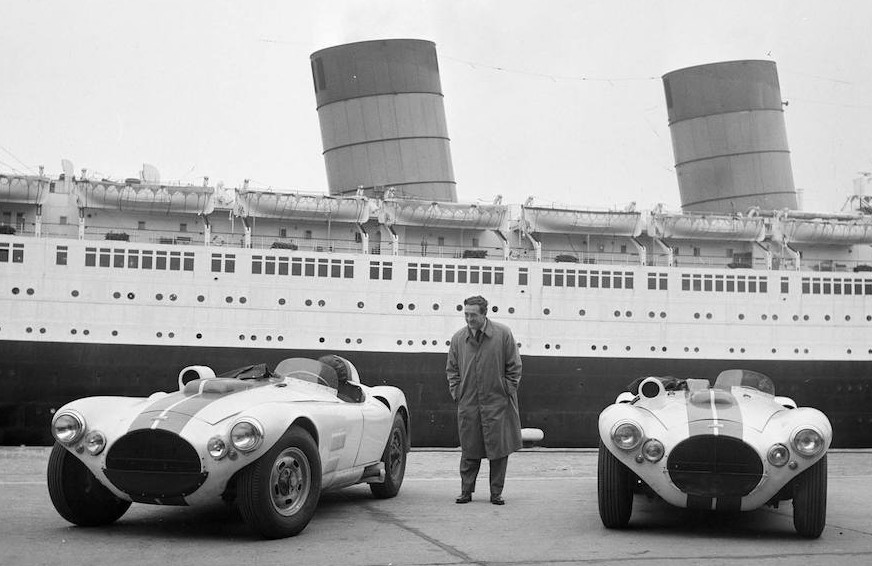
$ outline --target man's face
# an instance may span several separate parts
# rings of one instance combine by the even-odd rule
[[[481,313],[479,305],[464,305],[464,317],[469,328],[474,332],[482,328],[486,319],[486,315]]]

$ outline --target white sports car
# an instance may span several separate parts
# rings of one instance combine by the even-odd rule
[[[264,538],[290,537],[303,530],[314,514],[322,490],[340,488],[367,481],[375,498],[395,497],[403,481],[407,454],[410,448],[408,407],[403,392],[392,386],[363,386],[353,365],[337,355],[319,359],[293,358],[282,361],[272,372],[262,363],[217,376],[206,366],[190,366],[179,373],[177,393],[156,393],[147,398],[91,397],[70,402],[56,412],[51,425],[56,442],[47,469],[49,495],[60,516],[80,526],[105,525],[118,520],[134,502],[164,505],[193,505],[222,499],[236,503],[245,522]]]
[[[719,511],[746,511],[792,499],[794,527],[801,536],[819,538],[826,521],[827,475],[826,453],[832,440],[832,428],[826,416],[814,408],[800,408],[789,398],[775,396],[773,382],[762,374],[746,370],[726,370],[719,375],[713,388],[706,379],[644,378],[638,385],[638,391],[622,393],[599,417],[598,504],[602,522],[608,528],[622,528],[628,525],[632,510],[634,493],[642,492],[655,495],[678,507]]]

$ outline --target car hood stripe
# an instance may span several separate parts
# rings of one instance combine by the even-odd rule
[[[703,435],[724,435],[742,439],[743,433],[742,414],[737,401],[733,395],[729,392],[717,389],[709,389],[691,392],[686,404],[689,433],[690,436]]]

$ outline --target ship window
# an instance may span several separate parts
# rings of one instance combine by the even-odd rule
[[[139,254],[138,250],[129,250],[127,258],[127,267],[131,269],[138,269],[139,265]]]
[[[263,263],[262,256],[252,256],[251,273],[254,274],[262,274],[262,269]]]
[[[469,266],[469,282],[473,284],[478,284],[480,277],[480,270],[479,266]]]
[[[702,276],[699,274],[694,274],[692,277],[692,287],[693,291],[702,291]]]
[[[543,277],[542,275],[543,286],[551,286],[552,284],[552,270],[550,269],[543,269]]]
[[[862,282],[858,280],[854,282],[854,294],[858,295],[862,295],[863,293],[863,289]]]
[[[304,258],[304,275],[308,277],[315,277],[315,258]]]
[[[835,279],[833,282],[833,294],[840,295],[843,287],[841,279]]]
[[[648,273],[648,290],[657,290],[657,275],[653,273]],[[689,280],[685,289],[684,278],[687,276],[683,276],[682,281],[682,290],[689,290]]]
[[[585,271],[578,271],[578,277],[577,279],[578,287],[582,288],[586,288],[587,286],[587,272]]]
[[[295,257],[291,259],[291,276],[302,276],[302,258]]]
[[[554,280],[553,285],[559,287],[564,287],[564,270],[560,269],[556,269],[554,272]]]
[[[625,288],[628,289],[634,289],[634,274],[632,273],[626,273],[625,276]]]
[[[184,252],[184,262],[183,269],[186,271],[194,271],[194,252]]]
[[[177,271],[181,269],[181,252],[170,252],[170,270]]]
[[[703,290],[709,292],[713,291],[713,276],[711,275],[704,275],[703,280]]]
[[[725,288],[726,292],[735,292],[735,276],[727,276],[726,279],[726,284]]]
[[[758,281],[759,283],[759,292],[762,293],[767,293],[768,291],[768,278],[764,277],[760,277]]]
[[[96,248],[86,248],[85,253],[85,265],[88,267],[92,267],[96,266]],[[0,260],[1,261],[8,261],[8,259],[4,260],[0,254]],[[2,248],[0,248],[0,253],[2,255]]]
[[[613,279],[613,288],[618,289],[624,288],[623,287],[623,274],[620,272],[615,272]]]
[[[414,263],[410,263],[408,266],[408,273],[407,277],[408,281],[417,281],[418,277],[418,264]]]
[[[179,231],[182,232],[187,232],[187,223],[180,223],[179,227]]]
[[[810,294],[811,291],[810,286],[810,278],[802,278],[801,283],[801,289],[803,294]]]
[[[872,295],[872,280],[868,280],[870,281],[865,281],[864,286],[864,294],[867,295]]]
[[[660,289],[663,290],[667,290],[668,288],[668,283],[667,285],[668,280],[667,276],[665,273],[661,273],[659,276]]]
[[[330,265],[330,278],[342,278],[342,260],[331,260]]]
[[[432,280],[435,282],[442,282],[443,274],[442,270],[443,266],[440,264],[434,264],[432,270]]]
[[[724,275],[716,275],[714,279],[714,290],[717,292],[724,292]]]
[[[493,269],[490,267],[482,267],[482,284],[492,284],[492,279]]]
[[[275,275],[276,271],[276,260],[275,256],[264,256],[264,273],[268,275]]]
[[[682,288],[681,286],[682,291],[689,291],[691,287],[690,276],[687,274],[682,274],[682,281],[681,279]],[[649,289],[655,288],[651,286],[651,282],[649,279]]]
[[[821,282],[819,278],[813,278],[812,281],[812,294],[820,294],[821,292]]]
[[[68,217],[66,216],[60,216],[59,219],[59,224],[62,225],[67,225],[68,223]]]
[[[831,279],[827,278],[826,278],[824,279],[823,280],[823,286],[822,288],[823,294],[827,295],[831,294],[831,290],[832,284]]]
[[[601,284],[602,288],[610,288],[611,286],[611,273],[608,271],[603,271],[602,274],[601,280]]]
[[[56,265],[67,265],[68,257],[68,246],[57,246],[56,251]],[[2,248],[0,248],[0,254],[2,254]]]
[[[167,252],[163,251],[157,251],[155,254],[156,258],[155,263],[155,269],[160,270],[167,270]]]
[[[748,292],[751,293],[756,293],[757,291],[757,279],[754,277],[749,277],[748,280]]]
[[[304,233],[304,239],[309,240],[313,239],[312,238],[312,231],[310,230],[305,230]]]
[[[214,273],[221,272],[222,257],[221,254],[213,253],[211,257],[212,257],[211,262],[211,271]]]
[[[445,272],[445,283],[454,283],[455,279],[455,265],[447,265]]]
[[[576,278],[576,274],[575,270],[566,270],[566,287],[575,287]]]
[[[528,268],[521,267],[523,268],[519,268],[518,277],[518,285],[524,286],[528,285]]]
[[[384,262],[382,270],[382,280],[392,280],[392,262]]]
[[[599,272],[597,271],[590,271],[590,276],[589,280],[591,289],[592,288],[598,288],[599,286]]]
[[[786,276],[781,278],[780,292],[783,293],[789,293],[789,280]]]
[[[851,281],[849,280],[845,280],[844,285],[844,294],[849,295],[853,294],[853,286]]]
[[[430,264],[421,264],[419,273],[420,275],[419,279],[423,282],[430,282]]]
[[[113,267],[118,268],[123,268],[125,263],[125,254],[123,249],[114,249],[113,258]]]
[[[278,257],[278,274],[282,276],[287,276],[289,273],[289,257]]]
[[[153,251],[147,250],[149,251],[143,250],[142,253],[142,269],[147,269],[149,270],[153,268]]]
[[[287,236],[287,228],[280,228],[279,231],[279,237],[282,238],[286,238]]]
[[[100,267],[109,267],[111,258],[110,253],[110,249],[106,248],[100,248],[99,263]]]
[[[457,275],[457,283],[467,283],[467,266],[462,266],[458,266]]]
[[[146,228],[146,222],[144,221],[138,221],[138,230],[145,230]]]
[[[328,277],[328,270],[329,264],[327,259],[318,259],[318,277]]]

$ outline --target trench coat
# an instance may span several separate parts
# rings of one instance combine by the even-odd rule
[[[521,376],[522,363],[515,340],[509,328],[488,319],[485,325],[480,344],[466,327],[456,332],[451,339],[446,367],[450,394],[457,405],[459,434],[463,458],[480,458],[497,459],[507,456],[522,447],[521,428],[517,397]]]

